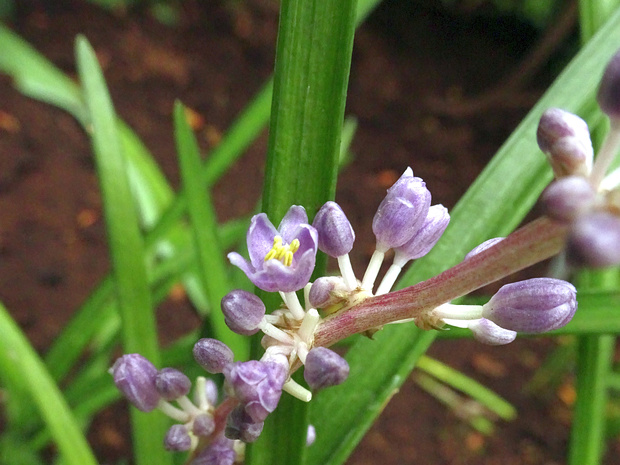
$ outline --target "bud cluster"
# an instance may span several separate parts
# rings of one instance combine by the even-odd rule
[[[566,250],[568,261],[573,266],[606,267],[620,264],[620,169],[608,172],[620,146],[620,59],[620,51],[611,60],[602,78],[597,97],[600,107],[610,119],[610,130],[593,163],[593,151],[587,124],[578,116],[556,108],[547,110],[541,117],[537,132],[539,147],[548,157],[556,178],[543,193],[541,200],[548,215],[555,220],[568,224],[570,228]]]

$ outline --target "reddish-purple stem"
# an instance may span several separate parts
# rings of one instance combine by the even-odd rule
[[[481,287],[548,258],[560,252],[563,247],[568,227],[551,220],[546,217],[542,217],[524,226],[493,246],[428,280],[398,291],[370,298],[344,312],[327,317],[320,325],[315,334],[314,346],[328,346],[351,335],[358,333],[399,320],[418,317],[424,312],[471,292]]]

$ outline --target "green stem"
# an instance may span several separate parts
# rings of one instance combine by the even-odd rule
[[[356,0],[283,0],[281,4],[268,153],[263,194],[263,209],[276,224],[292,204],[303,205],[311,218],[321,205],[334,197],[342,128],[356,17]],[[302,463],[307,427],[306,417],[307,405],[289,396],[282,396],[278,410],[268,418],[259,441],[249,448],[247,464],[298,464]],[[263,299],[268,308],[276,308],[279,304],[277,296],[262,294]],[[317,273],[324,269],[324,261],[318,264]],[[261,349],[256,342],[253,352],[258,353]]]
[[[604,428],[606,419],[605,410],[607,398],[607,377],[613,358],[615,343],[615,336],[607,335],[581,336],[578,341],[577,374],[577,400],[573,420],[568,465],[600,465],[604,449]]]

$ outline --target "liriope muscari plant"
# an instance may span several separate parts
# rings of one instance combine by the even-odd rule
[[[387,192],[374,216],[372,227],[377,246],[361,279],[355,273],[348,258],[356,237],[344,211],[334,202],[327,202],[310,222],[303,206],[292,205],[277,229],[263,212],[252,218],[247,234],[249,260],[234,251],[228,255],[230,262],[241,269],[258,289],[281,294],[282,306],[269,312],[259,297],[244,290],[232,290],[220,302],[226,323],[233,332],[249,336],[261,331],[264,353],[259,360],[235,361],[232,349],[216,339],[202,338],[194,344],[193,357],[208,373],[223,373],[225,381],[222,393],[211,379],[197,377],[190,401],[191,380],[173,367],[159,370],[139,353],[121,356],[110,369],[117,387],[134,406],[146,412],[158,409],[176,421],[163,440],[168,451],[190,451],[188,461],[195,465],[227,465],[243,461],[244,445],[259,438],[266,417],[276,409],[283,391],[307,403],[316,391],[345,382],[350,371],[345,358],[327,347],[355,333],[372,334],[386,324],[415,324],[428,331],[449,325],[469,329],[477,341],[495,346],[512,342],[518,333],[543,333],[567,325],[577,309],[576,290],[572,284],[556,278],[535,278],[504,285],[485,305],[455,305],[450,301],[472,290],[470,282],[489,282],[496,279],[496,265],[485,269],[485,261],[499,253],[506,260],[517,260],[524,254],[537,254],[536,262],[564,250],[569,266],[603,267],[620,264],[620,168],[607,173],[620,144],[620,52],[614,56],[605,73],[598,94],[599,106],[611,118],[611,129],[595,161],[587,124],[577,116],[555,108],[543,113],[537,135],[540,148],[547,155],[556,177],[541,198],[549,217],[537,220],[505,238],[492,238],[468,253],[460,264],[421,284],[396,292],[390,292],[404,265],[427,254],[441,237],[451,218],[443,205],[431,205],[431,195],[424,182],[409,167]],[[339,273],[311,281],[318,250],[338,260]],[[394,250],[393,262],[379,283],[375,283],[387,250]],[[303,367],[306,386],[297,383],[290,375]],[[308,444],[317,433],[309,426]],[[480,278],[480,273],[489,273],[488,279]]]

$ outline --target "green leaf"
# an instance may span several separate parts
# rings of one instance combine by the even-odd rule
[[[78,37],[76,44],[76,55],[79,76],[83,86],[85,99],[88,110],[89,124],[92,129],[92,142],[101,189],[116,291],[121,315],[123,348],[128,353],[140,353],[152,361],[155,365],[159,365],[159,355],[155,323],[146,271],[146,260],[136,207],[132,197],[127,172],[127,165],[123,152],[115,114],[96,55],[84,37]],[[161,440],[164,433],[164,420],[161,416],[148,417],[132,408],[132,421],[135,456],[138,464],[160,464],[171,463],[171,457],[164,452]]]
[[[181,103],[177,101],[174,111],[175,133],[182,182],[186,198],[191,230],[198,257],[199,270],[198,274],[210,304],[209,322],[213,332],[212,336],[227,344],[233,351],[236,357],[245,360],[249,355],[249,348],[248,339],[234,333],[225,325],[223,313],[219,310],[222,298],[233,288],[228,278],[228,265],[225,259],[225,252],[220,243],[217,218],[209,190],[205,189],[200,177],[201,160],[198,145],[193,133],[186,119],[185,108]]]
[[[12,319],[2,304],[0,304],[0,327],[2,335],[0,339],[0,377],[5,380],[15,380],[11,384],[21,384],[27,388],[42,416],[67,464],[72,465],[95,465],[97,462],[61,393],[35,351],[17,325]]]
[[[466,394],[473,399],[504,420],[511,420],[515,418],[517,414],[516,409],[507,401],[473,379],[441,362],[426,356],[419,357],[417,365],[420,369],[431,375],[447,385]]]
[[[32,47],[0,23],[0,47],[2,51],[0,55],[0,69],[13,77],[15,86],[24,94],[43,101],[50,103],[66,110],[83,123],[86,117],[86,109],[82,100],[79,87],[76,83],[55,67],[45,58],[32,49]]]

